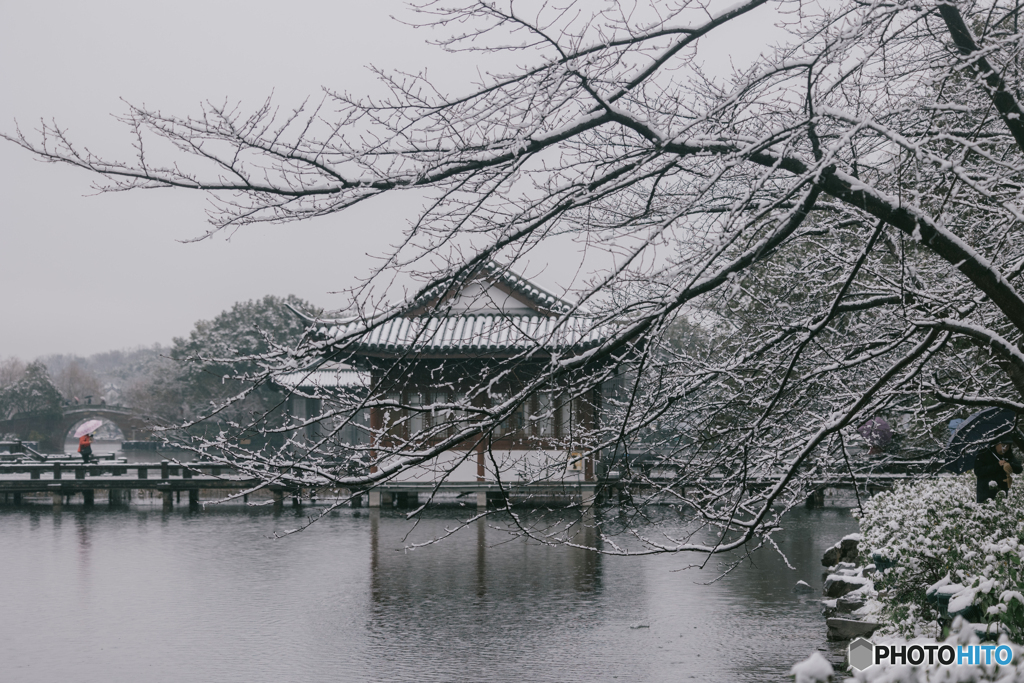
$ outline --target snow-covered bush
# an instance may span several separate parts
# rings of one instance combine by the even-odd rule
[[[1009,664],[986,663],[943,665],[934,660],[929,665],[927,657],[920,665],[886,663],[870,666],[862,671],[850,671],[851,678],[845,678],[846,683],[977,683],[991,681],[1006,683],[1024,681],[1024,665],[1021,661],[1022,648],[1012,643],[1004,633],[998,643],[1009,645],[1013,653],[1013,657]],[[956,619],[953,624],[952,633],[941,642],[954,646],[979,644],[979,639],[969,623]],[[918,643],[924,645],[936,644],[936,640],[920,638],[909,641],[899,638],[875,637],[873,643],[897,646]]]
[[[1014,486],[1009,492],[983,504],[976,503],[974,475],[957,476],[897,485],[892,491],[875,496],[866,504],[860,518],[864,559],[877,565],[874,583],[883,607],[879,615],[886,631],[909,637],[925,635],[938,638],[951,616],[961,615],[970,622],[1000,623],[1013,642],[1024,642],[1024,580],[1021,563],[1024,552],[1024,487]]]

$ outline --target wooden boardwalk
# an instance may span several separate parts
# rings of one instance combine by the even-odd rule
[[[102,460],[87,464],[72,458],[49,459],[45,462],[0,462],[0,501],[19,504],[25,494],[51,494],[53,506],[60,506],[72,496],[81,494],[86,505],[93,505],[96,490],[107,491],[110,505],[124,504],[135,491],[152,491],[161,493],[164,509],[173,509],[176,500],[181,501],[181,492],[187,492],[190,507],[199,507],[200,491],[218,491],[217,498],[260,487],[261,479],[241,475],[227,464],[211,462],[170,462],[127,463],[108,456],[100,456]],[[420,496],[438,490],[472,496],[478,507],[484,507],[510,491],[503,490],[494,482],[445,482],[438,486],[434,483],[393,481],[382,484],[367,492],[369,507],[391,506],[408,507],[416,504]],[[641,488],[650,493],[662,486],[680,493],[694,484],[669,477],[652,477],[649,485],[638,488],[636,484],[627,485],[613,480],[512,485],[509,490],[515,495],[560,497],[577,500],[585,505],[592,503],[599,489],[607,500],[621,499],[624,488],[642,495]],[[884,473],[856,474],[856,488],[869,496],[892,487],[896,482],[931,476],[921,472]],[[824,504],[826,489],[853,489],[853,482],[822,481],[810,482],[811,493],[807,503],[810,508]],[[281,484],[272,484],[264,488],[270,492],[274,506],[282,506],[284,498],[290,496],[296,506],[309,490]],[[779,481],[774,476],[747,481],[747,488],[754,490],[769,488]],[[363,496],[356,496],[352,504],[359,507],[363,502]],[[339,495],[350,495],[348,490],[340,490]]]
[[[196,462],[177,464],[166,461],[158,463],[131,463],[111,461],[88,463],[72,460],[59,460],[45,463],[0,463],[0,492],[6,500],[18,504],[24,494],[50,493],[54,506],[60,506],[68,496],[82,494],[86,505],[93,504],[96,489],[109,491],[108,501],[114,505],[122,503],[132,491],[145,490],[161,492],[165,510],[173,508],[176,493],[188,492],[190,506],[199,506],[199,490],[243,491],[257,487],[259,479],[238,476],[234,470],[220,463]],[[276,503],[283,499],[285,492],[284,487],[270,487]]]

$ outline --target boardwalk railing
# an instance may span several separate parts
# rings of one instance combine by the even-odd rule
[[[19,504],[22,493],[52,493],[54,506],[60,505],[66,496],[83,493],[87,505],[92,504],[95,490],[108,490],[111,504],[121,502],[123,494],[135,490],[161,490],[165,509],[173,507],[173,494],[188,490],[190,505],[198,506],[200,490],[246,490],[259,485],[259,479],[239,476],[234,469],[222,463],[207,462],[173,463],[167,460],[157,463],[129,463],[113,459],[104,462],[84,463],[78,460],[41,463],[0,463],[0,494],[14,494],[14,502]],[[275,491],[275,502],[283,498],[284,490]]]
[[[200,490],[243,491],[260,487],[261,479],[243,475],[226,463],[204,461],[180,463],[170,461],[129,463],[110,454],[103,461],[87,463],[71,458],[51,459],[44,462],[0,462],[0,493],[5,501],[20,503],[23,494],[51,493],[54,506],[60,506],[68,496],[83,494],[86,505],[92,505],[95,489],[108,491],[110,504],[122,503],[125,492],[130,497],[133,490],[161,491],[165,509],[173,509],[175,495],[187,490],[190,506],[198,506]],[[671,489],[678,494],[699,483],[680,478],[651,476],[645,487],[610,478],[594,482],[562,483],[561,489],[555,482],[514,485],[510,488],[500,488],[496,482],[446,482],[442,483],[393,481],[382,484],[367,492],[370,507],[388,506],[393,502],[403,503],[435,490],[455,491],[462,495],[475,495],[478,506],[488,506],[488,500],[506,494],[553,495],[574,496],[589,504],[596,496],[628,498],[629,491]],[[825,480],[806,482],[812,492],[808,502],[809,507],[823,504],[825,489],[855,488],[869,494],[890,488],[897,482],[928,476],[926,472],[914,472],[927,463],[920,462],[900,472],[856,472],[854,480]],[[289,494],[297,506],[300,495],[316,490],[281,484],[272,484],[265,487],[272,495],[275,506],[282,504],[284,497]],[[776,475],[746,480],[748,490],[760,490],[776,485],[779,479]],[[359,505],[362,497],[355,497],[352,504]]]

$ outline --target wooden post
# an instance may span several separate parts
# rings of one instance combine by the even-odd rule
[[[351,497],[351,506],[354,508],[362,508],[362,501],[363,495],[356,495]]]
[[[61,510],[63,503],[63,495],[59,492],[52,492],[52,503],[54,511],[58,511]]]
[[[15,492],[13,495],[13,499],[14,505],[21,505],[22,501],[22,494],[19,492]]]
[[[368,492],[368,507],[373,508],[381,508],[381,492],[375,489]]]
[[[283,508],[284,491],[280,489],[276,489],[272,491],[273,499],[273,512],[281,512]]]
[[[163,511],[169,511],[173,510],[174,501],[173,500],[173,491],[167,489],[162,492],[163,502]]]
[[[32,470],[30,475],[30,479],[35,480],[39,480],[40,478],[40,472],[38,468]]]
[[[478,510],[485,510],[487,507],[487,492],[481,491],[476,493],[476,502]]]
[[[83,490],[83,495],[84,505],[87,507],[92,507],[94,504],[94,496],[95,492],[91,489]]]
[[[123,501],[123,490],[112,488],[108,490],[108,506],[112,507],[116,507],[121,505]]]
[[[389,491],[381,491],[380,507],[387,508],[391,508],[393,505],[393,493]]]
[[[193,473],[191,469],[183,466],[182,469],[182,477],[185,479],[189,479],[193,478]]]
[[[583,486],[581,492],[581,500],[583,508],[592,508],[596,502],[596,487],[590,486]]]
[[[56,461],[53,465],[53,480],[60,480],[62,477],[62,464]]]
[[[161,479],[165,480],[169,478],[169,461],[165,459],[161,461]]]
[[[199,499],[199,489],[189,489],[189,507],[190,511],[196,511],[200,508]]]
[[[148,468],[144,467],[137,467],[138,479],[148,479]]]

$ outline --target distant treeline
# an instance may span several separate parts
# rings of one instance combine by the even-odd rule
[[[267,296],[262,299],[238,303],[211,320],[199,320],[188,336],[175,338],[171,346],[159,345],[104,352],[85,357],[65,354],[44,356],[31,361],[11,357],[0,361],[0,420],[21,412],[62,410],[65,405],[88,402],[128,406],[168,424],[172,424],[199,416],[211,406],[236,395],[241,388],[238,381],[229,378],[249,371],[246,363],[230,360],[268,353],[274,345],[286,346],[297,341],[305,329],[302,320],[289,310],[288,305],[315,313],[309,303],[294,296],[283,297]],[[220,416],[230,420],[233,414],[262,409],[272,399],[264,388]]]

